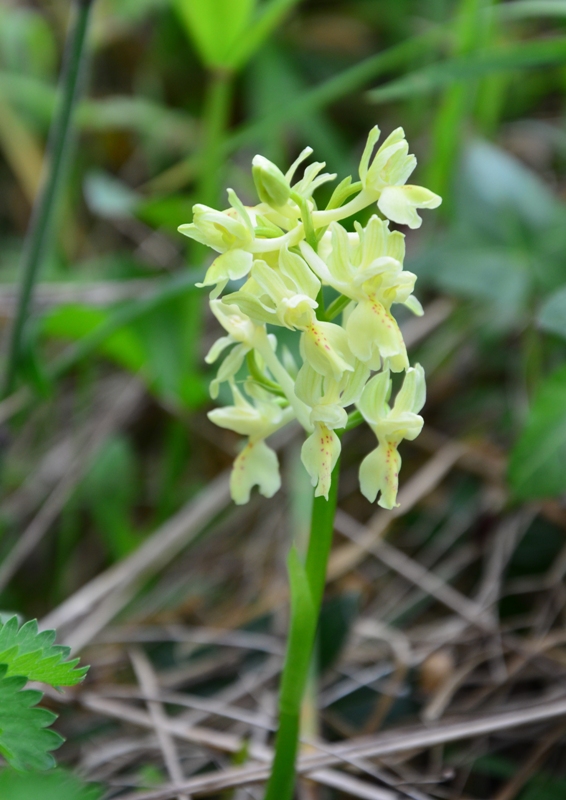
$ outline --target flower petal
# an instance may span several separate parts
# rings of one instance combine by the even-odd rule
[[[348,346],[348,341],[346,333],[340,326],[332,323],[313,321],[307,328],[301,338],[300,347],[303,358],[318,372],[323,375],[332,377],[339,381],[345,371],[353,371],[353,364],[354,360]]]
[[[252,254],[240,249],[236,249],[227,251],[216,258],[208,269],[204,279],[197,287],[204,287],[217,284],[221,282],[225,285],[228,280],[237,280],[246,276],[249,272],[252,266],[253,258]]]
[[[423,187],[411,185],[404,186],[385,186],[378,200],[378,208],[389,219],[399,224],[405,224],[414,230],[422,225],[422,220],[415,209],[421,208],[432,209],[438,207],[442,201],[439,196]]]
[[[381,444],[364,458],[360,466],[359,475],[360,489],[362,493],[370,502],[374,502],[379,491],[381,494],[378,503],[382,508],[391,509],[397,505],[398,475],[401,464],[401,459],[394,444]]]
[[[388,413],[389,409],[387,404],[391,391],[391,381],[388,369],[371,378],[366,385],[357,404],[358,409],[366,421],[372,425],[376,424]]]
[[[373,369],[379,369],[381,359],[391,359],[393,371],[401,371],[408,367],[409,363],[403,338],[396,321],[380,302],[369,300],[364,300],[359,303],[349,315],[346,325],[349,346],[355,356]]]
[[[316,487],[314,496],[324,496],[327,500],[331,482],[331,475],[339,457],[341,449],[340,438],[323,424],[317,424],[314,431],[303,444],[301,452],[301,459],[311,478],[312,485]]]
[[[279,489],[281,484],[277,454],[261,440],[254,442],[248,442],[235,460],[230,478],[230,490],[232,498],[236,504],[241,505],[249,501],[251,489],[257,484],[260,494],[270,499]]]

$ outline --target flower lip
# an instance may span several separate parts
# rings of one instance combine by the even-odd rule
[[[405,224],[412,229],[420,228],[422,221],[416,209],[436,209],[442,202],[441,197],[424,187],[413,185],[405,185],[403,186],[389,186],[384,188],[378,200],[378,207],[387,218],[399,224]]]

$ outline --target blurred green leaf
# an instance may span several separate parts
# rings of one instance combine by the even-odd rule
[[[143,343],[146,355],[143,373],[149,388],[159,397],[175,406],[197,407],[208,398],[208,392],[198,372],[199,334],[200,317],[199,308],[201,298],[199,292],[191,292],[171,299],[160,307],[149,312],[133,324],[133,328]]]
[[[103,791],[94,785],[85,785],[82,781],[71,774],[61,769],[57,769],[47,773],[23,773],[10,769],[0,770],[0,797],[4,800],[46,800],[99,800]]]
[[[479,55],[452,59],[423,68],[408,75],[390,82],[368,93],[368,98],[375,103],[391,102],[431,92],[451,84],[455,80],[469,80],[495,72],[539,67],[566,63],[566,38],[557,37],[552,39],[508,45]]]
[[[287,12],[301,0],[266,0],[257,7],[257,0],[175,0],[175,6],[205,65],[212,69],[240,69],[268,38],[282,21]]]
[[[45,315],[41,323],[41,332],[46,336],[77,341],[77,354],[71,357],[71,362],[76,363],[81,352],[97,352],[141,377],[155,395],[176,405],[192,407],[199,406],[207,396],[206,388],[197,371],[197,355],[200,293],[182,282],[181,291],[173,289],[177,286],[176,280],[163,297],[151,298],[123,305],[117,309],[98,309],[78,304],[70,304],[53,309]],[[60,371],[70,356],[64,354],[56,372]]]
[[[525,500],[555,496],[566,490],[566,367],[562,367],[545,380],[538,392],[528,417],[525,428],[511,452],[508,475],[513,494],[518,499]]]
[[[254,9],[256,0],[175,0],[175,6],[203,61],[209,68],[229,68],[233,66],[232,53],[236,44],[245,34],[250,22]]]
[[[442,291],[461,297],[475,299],[487,303],[493,316],[493,322],[496,327],[504,327],[517,321],[526,306],[530,281],[527,263],[523,254],[503,247],[474,246],[464,238],[459,246],[454,238],[450,245],[427,253],[426,265],[418,269],[419,274],[429,279]]]
[[[549,776],[535,776],[529,782],[522,793],[519,796],[519,800],[562,800],[566,795],[566,780]]]
[[[513,209],[525,221],[536,227],[546,227],[553,221],[560,206],[551,192],[536,173],[526,167],[517,159],[489,142],[477,139],[470,144],[465,153],[463,165],[464,178],[480,202],[495,210]]]
[[[95,170],[86,174],[84,181],[84,193],[87,204],[92,212],[103,218],[129,217],[135,212],[140,203],[142,198],[122,182],[111,175],[100,170]]]
[[[8,69],[23,74],[45,78],[50,76],[54,76],[57,63],[57,47],[53,32],[46,18],[37,11],[6,4],[0,7],[0,63]]]
[[[498,14],[502,19],[509,20],[521,19],[531,17],[541,17],[566,16],[566,4],[565,0],[513,0],[510,2],[500,3],[497,9]]]
[[[92,308],[78,304],[73,304],[55,308],[44,316],[41,327],[44,335],[51,337],[73,340],[80,339],[95,331],[110,318],[111,312],[106,310]],[[139,338],[131,328],[124,327],[111,333],[104,341],[99,343],[97,350],[132,372],[137,372],[144,367],[146,352]]]
[[[549,297],[542,306],[539,311],[537,317],[537,324],[544,330],[566,338],[566,286],[564,286]]]
[[[253,20],[246,33],[236,44],[232,57],[232,65],[236,68],[243,66],[260,46],[265,42],[282,21],[287,13],[293,6],[298,5],[301,0],[269,0],[261,5],[255,19]]]
[[[1,71],[0,76],[0,91],[14,106],[30,115],[35,122],[43,127],[47,128],[55,107],[56,97],[56,85],[47,81],[43,78],[39,79],[26,75]]]
[[[139,538],[134,529],[130,517],[137,493],[137,480],[136,457],[128,440],[123,437],[115,436],[106,441],[96,454],[81,484],[80,493],[83,501],[91,512],[108,549],[114,560],[118,560],[133,550],[139,542]]]

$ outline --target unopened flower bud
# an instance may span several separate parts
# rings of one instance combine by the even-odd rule
[[[252,172],[254,181],[260,200],[272,207],[278,208],[284,205],[290,197],[290,186],[288,181],[284,175],[277,166],[267,159],[260,155],[256,155],[253,159],[252,164]]]

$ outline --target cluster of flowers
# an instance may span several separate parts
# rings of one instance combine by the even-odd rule
[[[401,303],[420,316],[423,307],[412,293],[417,276],[403,269],[404,235],[389,229],[389,220],[415,229],[422,223],[416,209],[437,207],[442,199],[423,187],[405,184],[417,164],[400,127],[373,153],[380,135],[377,126],[371,130],[359,166],[359,182],[347,178],[336,187],[326,208],[319,211],[313,197],[314,190],[337,176],[323,173],[324,163],[311,163],[300,180],[293,182],[297,167],[313,152],[307,147],[285,174],[261,155],[253,159],[253,177],[261,203],[246,208],[232,190],[227,190],[231,208],[221,211],[195,204],[193,223],[180,226],[179,231],[218,252],[201,285],[211,287],[210,308],[226,333],[212,347],[205,360],[212,364],[230,347],[209,390],[216,399],[220,384],[228,381],[234,404],[209,412],[211,421],[248,438],[234,464],[231,479],[231,495],[238,505],[247,502],[254,484],[268,498],[280,488],[279,459],[264,440],[295,418],[308,433],[300,455],[318,496],[328,497],[332,471],[342,449],[338,433],[348,422],[347,408],[354,405],[375,434],[378,446],[361,461],[359,476],[361,491],[372,503],[380,493],[379,505],[389,508],[395,507],[401,459],[396,449],[402,439],[414,439],[424,425],[419,413],[425,401],[424,370],[418,365],[410,368],[403,336],[391,311],[392,303]],[[300,367],[268,326],[288,328],[299,336]],[[356,222],[350,233],[340,223],[376,202],[382,216],[372,215],[364,229]],[[391,372],[405,372],[403,383],[391,405]],[[322,287],[331,287],[337,297],[325,308]],[[221,296],[230,281],[240,281],[240,288]],[[246,361],[247,377],[239,379]]]

